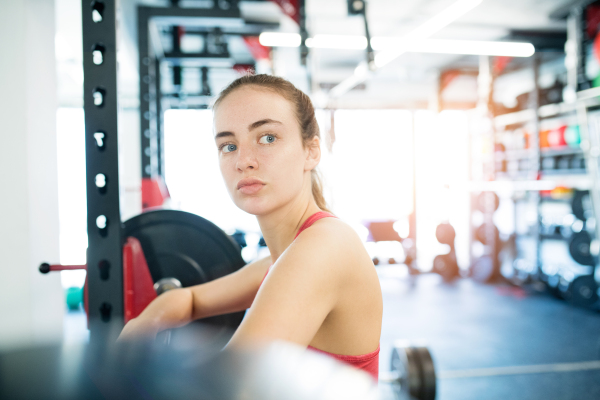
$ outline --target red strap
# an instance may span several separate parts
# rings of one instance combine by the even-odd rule
[[[336,216],[330,213],[322,211],[320,211],[310,216],[302,225],[296,235],[294,239],[297,238],[300,233],[311,226],[313,223],[320,219],[328,217],[332,217],[337,218]],[[262,284],[266,278],[272,266],[272,264],[267,270],[267,271],[261,282],[261,286],[263,285]]]
[[[296,235],[294,239],[297,238],[300,233],[311,226],[313,223],[320,219],[328,217],[332,217],[337,218],[336,216],[328,212],[322,211],[320,211],[310,216],[302,225]]]

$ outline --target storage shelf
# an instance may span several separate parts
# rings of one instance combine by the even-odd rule
[[[600,107],[600,87],[585,90],[577,93],[577,102],[567,103],[550,104],[538,107],[537,116],[542,119],[554,117],[575,111],[578,103],[583,101],[588,108]],[[494,125],[498,128],[503,128],[507,126],[522,124],[533,121],[536,116],[536,111],[532,109],[526,109],[521,111],[500,115],[494,118]]]
[[[588,172],[584,169],[555,169],[549,170],[551,169],[547,170],[541,170],[542,176],[551,176],[555,175],[568,176],[585,176]]]
[[[561,147],[547,148],[542,148],[540,151],[540,155],[543,157],[563,156],[572,155],[583,155],[583,152],[581,148],[578,148],[566,146]],[[499,151],[495,152],[495,158],[498,160],[515,160],[526,159],[531,157],[535,155],[535,151],[530,149],[523,149],[521,150],[508,150],[503,152]]]

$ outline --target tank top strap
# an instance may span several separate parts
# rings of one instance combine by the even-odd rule
[[[310,216],[302,225],[298,231],[294,239],[298,237],[301,232],[308,228],[318,220],[323,218],[330,217],[337,218],[336,216],[328,212],[322,211],[320,211]]]
[[[311,226],[312,224],[318,220],[323,218],[330,217],[337,218],[336,216],[328,212],[320,211],[310,216],[302,225],[298,231],[294,239],[297,238],[300,233]],[[261,282],[261,286],[271,269],[272,265],[267,269],[267,271]]]

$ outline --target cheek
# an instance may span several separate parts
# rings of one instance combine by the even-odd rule
[[[295,177],[300,179],[303,175],[304,161],[304,153],[295,146],[284,146],[276,151],[265,151],[262,157],[262,163],[270,172],[275,177],[283,183],[287,187],[295,185],[296,181]]]

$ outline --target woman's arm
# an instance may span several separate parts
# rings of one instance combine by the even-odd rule
[[[196,319],[245,310],[251,306],[258,289],[271,263],[271,258],[267,257],[244,266],[236,272],[210,282],[187,288],[175,289],[162,294],[150,303],[139,316],[128,322],[121,333],[118,339],[143,338],[154,338],[158,332],[165,330],[182,326]]]

